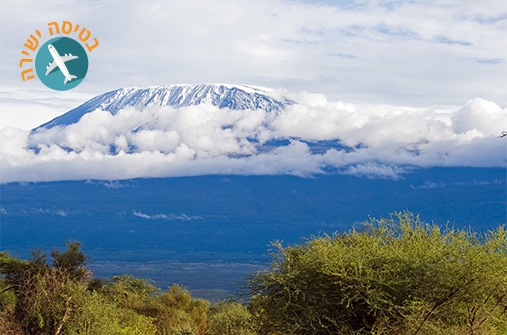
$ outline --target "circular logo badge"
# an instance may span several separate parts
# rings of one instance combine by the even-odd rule
[[[88,68],[88,58],[86,52],[79,42],[67,37],[58,37],[50,40],[41,46],[36,56],[35,66],[38,77],[46,86],[54,90],[62,91],[69,90],[79,85],[86,76]]]

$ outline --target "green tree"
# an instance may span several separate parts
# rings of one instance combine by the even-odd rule
[[[81,280],[85,278],[86,275],[91,276],[90,272],[87,272],[86,265],[88,258],[84,253],[80,251],[81,246],[82,246],[81,242],[66,242],[67,250],[62,252],[56,249],[51,253],[53,259],[54,267],[58,269],[63,273],[65,273],[72,279],[76,279]]]
[[[157,310],[156,323],[158,330],[157,335],[204,335],[208,328],[207,321],[207,313],[209,305],[208,301],[200,299],[193,299],[188,291],[178,285],[174,285],[151,301],[151,306]]]
[[[262,311],[260,317],[265,319],[266,329],[274,329],[283,334],[497,334],[506,331],[507,317],[507,234],[503,227],[480,235],[472,232],[440,227],[422,222],[410,212],[396,213],[389,218],[379,220],[371,219],[362,231],[352,230],[344,234],[318,236],[304,244],[283,248],[280,243],[274,243],[277,250],[270,270],[253,275],[249,282],[257,311]]]
[[[153,319],[157,329],[157,335],[178,335],[189,334],[204,335],[208,328],[207,321],[207,313],[210,302],[200,299],[193,299],[188,291],[177,285],[170,287],[167,291],[162,292],[156,287],[151,284],[145,279],[134,278],[132,275],[116,276],[107,281],[102,291],[105,296],[117,305],[121,307],[135,312]]]
[[[4,328],[0,328],[5,335],[10,332],[14,334],[91,335],[111,334],[120,335],[155,335],[156,329],[151,318],[141,315],[130,309],[123,308],[108,300],[98,289],[94,290],[90,287],[100,287],[97,282],[91,281],[91,273],[85,267],[86,256],[79,250],[81,243],[67,243],[67,251],[61,252],[56,250],[52,253],[53,267],[48,263],[46,255],[40,250],[33,251],[31,261],[20,260],[5,253],[0,253],[0,273],[2,277],[2,285],[6,287],[3,292],[12,291],[15,295],[14,310],[8,315],[0,315],[2,322],[4,317],[11,316],[15,322],[11,322]]]
[[[253,335],[257,334],[257,324],[254,319],[253,315],[249,312],[247,308],[240,304],[232,302],[224,302],[211,306],[208,315],[209,315],[209,328],[208,335]]]
[[[105,281],[105,285],[101,288],[100,292],[103,294],[112,302],[123,308],[131,309],[141,314],[151,316],[156,316],[156,312],[150,306],[150,301],[161,294],[161,290],[152,284],[146,279],[136,278],[131,275],[123,275],[121,276],[115,276]]]
[[[62,287],[69,279],[68,275],[57,269],[53,268],[47,263],[45,254],[39,250],[32,251],[32,259],[28,261],[20,260],[5,253],[0,256],[0,272],[4,277],[5,281],[15,293],[16,301],[13,315],[26,332],[31,333],[48,332],[54,334],[61,324],[65,308],[65,302],[61,305],[61,299],[59,299],[59,293]]]
[[[74,282],[70,282],[66,287],[67,295],[72,297],[73,304],[74,308],[79,308],[76,312],[71,312],[71,317],[64,323],[62,334],[71,335],[99,335],[103,334],[114,335],[154,335],[157,329],[153,323],[154,319],[141,315],[130,309],[122,308],[111,302],[102,294],[88,290],[87,286],[78,284]]]

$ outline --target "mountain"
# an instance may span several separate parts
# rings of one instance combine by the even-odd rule
[[[267,88],[245,85],[215,84],[204,84],[196,85],[176,84],[174,85],[152,86],[144,88],[132,87],[125,87],[101,94],[87,101],[81,105],[58,117],[36,128],[51,128],[56,126],[72,124],[78,122],[83,115],[99,109],[115,114],[120,110],[127,107],[132,107],[138,110],[152,106],[167,106],[182,107],[203,104],[210,104],[222,108],[227,108],[240,110],[251,109],[262,109],[268,112],[277,113],[295,102],[287,98],[278,99],[270,95],[271,90]]]
[[[14,181],[2,184],[0,249],[26,258],[31,248],[62,247],[66,240],[82,240],[85,252],[93,258],[95,274],[104,277],[126,273],[153,279],[163,288],[177,282],[191,289],[236,290],[251,269],[268,264],[269,241],[281,240],[286,245],[302,242],[310,236],[344,231],[354,227],[360,229],[369,216],[378,218],[407,209],[429,222],[484,231],[505,223],[507,193],[504,160],[499,164],[488,157],[503,153],[504,145],[495,137],[487,136],[469,140],[479,132],[457,132],[451,124],[438,121],[434,115],[430,123],[426,114],[406,113],[402,116],[374,117],[359,110],[350,112],[341,107],[313,108],[300,99],[297,108],[285,108],[295,102],[259,87],[215,84],[211,85],[173,85],[142,88],[123,88],[102,94],[40,127],[29,136],[27,149],[22,148],[2,161],[2,178]],[[458,119],[480,120],[482,107],[473,112],[467,107],[457,112]],[[205,104],[227,109],[209,112],[209,108],[178,109],[176,108]],[[481,167],[471,167],[474,157],[487,162]],[[98,108],[104,111],[90,114],[74,127],[67,127]],[[127,107],[134,108],[125,117],[118,111]],[[188,115],[192,122],[172,122]],[[149,106],[171,106],[175,109],[158,109]]]

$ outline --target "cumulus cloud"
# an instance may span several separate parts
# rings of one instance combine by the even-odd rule
[[[478,131],[485,135],[499,135],[507,126],[505,118],[506,110],[494,103],[483,99],[475,99],[470,101],[461,109],[452,115],[453,130],[457,133],[465,133],[471,131]]]
[[[206,105],[191,106],[182,108],[152,107],[140,111],[129,107],[114,114],[99,110],[86,114],[76,123],[65,127],[41,128],[34,132],[13,128],[5,128],[0,131],[0,163],[2,183],[11,182],[96,179],[103,180],[116,180],[143,177],[189,176],[211,174],[273,175],[284,174],[307,176],[324,173],[330,169],[343,173],[368,177],[395,178],[410,171],[411,167],[452,166],[506,167],[506,142],[496,137],[507,124],[507,110],[492,102],[481,99],[470,100],[462,108],[411,108],[347,104],[340,102],[329,102],[324,95],[303,93],[290,96],[297,102],[278,114],[257,110],[233,110]],[[111,183],[107,187],[119,187],[122,185]]]

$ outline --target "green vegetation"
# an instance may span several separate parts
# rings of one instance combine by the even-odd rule
[[[397,334],[403,335],[450,334],[507,334],[507,232],[503,227],[481,234],[423,223],[410,212],[394,213],[389,219],[370,220],[359,229],[340,234],[314,237],[304,244],[284,247],[276,241],[272,264],[269,269],[252,275],[248,282],[252,299],[247,305],[230,301],[212,305],[204,300],[192,298],[189,292],[177,285],[162,291],[146,280],[126,275],[103,280],[94,278],[86,266],[88,259],[80,250],[80,242],[68,243],[66,252],[51,252],[51,263],[43,252],[35,250],[30,260],[22,260],[0,252],[0,333],[21,335],[36,334],[61,335],[121,334],[180,335],[187,334],[234,335],[277,334]]]
[[[482,236],[474,233],[449,229],[443,230],[436,226],[421,222],[418,218],[407,212],[397,214],[388,219],[372,220],[361,231],[353,230],[345,234],[317,237],[303,245],[284,248],[276,243],[278,250],[270,270],[252,277],[251,285],[256,306],[266,315],[265,327],[286,334],[503,334],[507,332],[507,233],[503,227]]]

